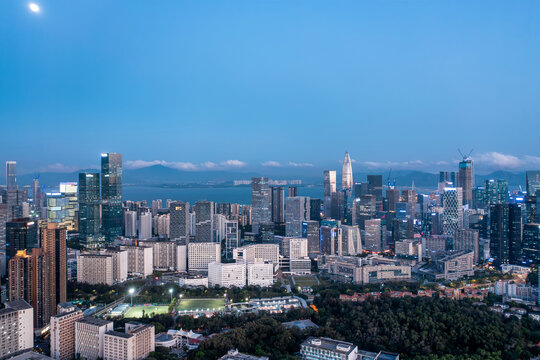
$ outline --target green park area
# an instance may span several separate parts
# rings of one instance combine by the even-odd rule
[[[165,305],[140,305],[138,306],[134,306],[129,308],[124,315],[124,317],[129,318],[141,318],[145,315],[151,317],[160,314],[167,314],[169,306]]]
[[[213,309],[218,310],[223,310],[225,306],[225,299],[219,298],[193,298],[189,299],[180,299],[177,306],[177,312],[186,311],[195,311],[199,309],[205,311],[208,309],[213,310]]]

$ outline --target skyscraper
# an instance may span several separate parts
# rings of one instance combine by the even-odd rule
[[[523,204],[517,203],[512,204],[508,204],[508,208],[509,224],[508,223],[509,231],[508,237],[509,245],[509,263],[511,264],[520,265],[522,260],[522,243],[523,231],[522,210]]]
[[[485,194],[485,202],[487,205],[508,203],[509,199],[508,188],[508,184],[507,180],[495,180],[491,179],[489,180],[485,180],[484,192]]]
[[[267,224],[271,222],[270,197],[268,182],[268,177],[253,177],[252,180],[252,211],[251,209],[252,232],[257,233],[259,232],[259,226],[262,224]]]
[[[536,223],[531,223],[524,226],[523,235],[523,257],[524,261],[527,266],[536,266],[540,265],[540,224]]]
[[[368,175],[367,178],[367,190],[368,194],[375,195],[377,201],[382,201],[382,175]]]
[[[27,249],[29,250],[38,247],[38,227],[36,222],[29,218],[20,218],[6,223],[6,263],[15,256],[18,251]]]
[[[225,220],[225,257],[228,259],[232,259],[233,255],[233,250],[239,246],[239,238],[238,225],[238,221],[234,220]]]
[[[67,247],[66,238],[67,232],[66,228],[58,227],[56,223],[46,223],[40,228],[41,240],[41,247],[44,253],[47,265],[47,273],[45,277],[47,283],[49,287],[48,298],[48,315],[51,316],[56,314],[58,304],[66,301],[67,291]]]
[[[195,233],[195,242],[210,242],[214,241],[213,235],[214,231],[214,214],[215,210],[213,202],[205,201],[198,201],[194,206],[196,226]]]
[[[176,201],[170,203],[169,210],[170,208],[170,239],[180,239],[189,240],[190,226],[190,212],[189,210],[190,204],[186,202]]]
[[[270,187],[271,191],[271,200],[272,204],[271,208],[272,212],[272,222],[279,224],[286,222],[284,218],[285,212],[285,200],[284,191],[283,187]]]
[[[16,161],[6,161],[6,175],[7,189],[16,189],[17,187],[17,176],[16,165]]]
[[[107,242],[111,242],[117,237],[122,235],[122,155],[115,153],[105,153],[101,155],[101,185],[102,207],[102,232]]]
[[[332,194],[337,191],[336,184],[336,171],[328,170],[323,171],[324,200],[323,198],[324,214],[325,218],[331,218],[332,198]]]
[[[79,207],[78,218],[79,234],[81,243],[86,247],[92,247],[96,246],[100,237],[100,178],[99,173],[79,173],[78,194]]]
[[[39,211],[42,206],[42,193],[39,182],[39,179],[35,178],[34,178],[32,182],[32,190],[33,206],[35,210]]]
[[[310,219],[310,197],[296,197],[287,197],[286,214],[286,236],[293,237],[302,237],[302,222]]]
[[[532,196],[536,195],[536,191],[540,190],[540,170],[528,170],[530,171],[526,171],[526,187],[527,195]]]
[[[342,190],[351,190],[352,192],[353,182],[353,178],[352,163],[348,152],[346,152],[345,155],[343,163],[342,172]]]
[[[490,206],[490,253],[496,265],[507,264],[509,261],[509,227],[508,204],[495,204]]]
[[[151,211],[143,211],[139,216],[138,238],[141,239],[148,239],[152,237],[152,215]]]
[[[462,197],[462,189],[458,187],[459,188],[445,188],[444,191],[442,200],[443,204],[443,218],[442,229],[443,235],[448,235],[452,236],[456,230],[462,227],[463,221],[463,215],[462,206],[463,202]]]
[[[464,157],[462,161],[459,164],[459,169],[457,182],[457,186],[462,188],[463,196],[463,203],[471,206],[473,197],[472,196],[472,190],[474,186],[474,171],[473,160],[469,157]]]

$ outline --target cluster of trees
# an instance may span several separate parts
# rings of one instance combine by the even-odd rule
[[[457,359],[477,357],[482,358],[502,358],[507,359],[530,358],[540,351],[534,345],[540,342],[540,327],[538,323],[526,318],[519,320],[515,318],[506,318],[489,310],[487,306],[474,306],[471,300],[456,301],[442,298],[397,298],[383,297],[379,300],[372,299],[361,303],[341,301],[330,292],[322,293],[314,302],[319,310],[319,319],[320,331],[333,338],[352,342],[363,349],[375,351],[386,350],[401,353],[405,358],[424,359]]]

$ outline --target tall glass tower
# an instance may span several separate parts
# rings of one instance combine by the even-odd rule
[[[350,156],[348,152],[346,152],[345,155],[343,163],[342,172],[342,190],[352,190],[353,184],[353,179],[352,164]]]
[[[93,247],[99,243],[100,227],[100,173],[79,173],[78,199],[79,203],[78,224],[81,244],[87,247]]]
[[[105,242],[112,242],[117,237],[122,235],[122,158],[121,154],[113,153],[105,153],[101,155],[101,188],[102,210],[102,232],[105,237]]]
[[[16,175],[16,161],[6,161],[6,173],[7,189],[15,189],[17,188]]]

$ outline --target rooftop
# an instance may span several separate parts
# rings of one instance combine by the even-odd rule
[[[104,334],[117,337],[126,338],[131,338],[133,335],[127,333],[115,331],[108,331]]]
[[[354,344],[342,341],[338,341],[333,339],[322,337],[319,338],[311,337],[302,343],[302,345],[307,346],[319,348],[335,352],[343,353],[348,355],[352,352],[357,348]]]
[[[107,320],[95,318],[93,317],[87,317],[77,321],[77,322],[82,323],[84,323],[99,326],[103,326],[107,325],[112,322]]]
[[[9,302],[5,303],[6,308],[9,308],[15,310],[19,310],[32,309],[32,306],[29,304],[24,300],[16,300]]]

